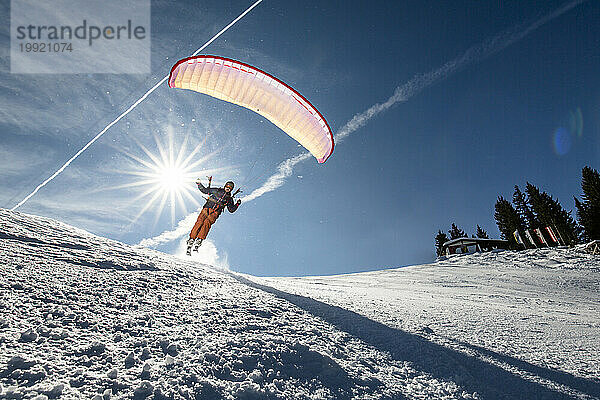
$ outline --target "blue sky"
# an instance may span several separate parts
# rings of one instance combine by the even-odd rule
[[[587,0],[485,57],[477,57],[373,117],[338,145],[330,159],[321,166],[313,159],[298,164],[283,186],[243,205],[235,214],[224,213],[210,232],[211,249],[234,270],[261,275],[306,275],[342,273],[423,263],[434,260],[434,237],[438,229],[447,230],[453,222],[471,234],[479,223],[493,237],[499,236],[492,214],[497,195],[511,197],[514,184],[524,185],[528,180],[559,199],[565,208],[573,210],[573,195],[580,195],[581,167],[600,168],[600,3]],[[296,88],[320,110],[335,133],[357,115],[388,98],[417,75],[430,73],[494,37],[507,38],[570,2],[566,1],[454,2],[303,2],[266,0],[203,52],[236,59],[263,69]],[[197,93],[171,89],[163,85],[17,211],[48,216],[107,237],[133,244],[172,229],[197,207],[187,199],[185,206],[154,203],[143,212],[152,195],[135,200],[148,186],[130,186],[140,179],[131,173],[145,168],[131,157],[149,159],[142,146],[153,154],[170,137],[177,150],[187,136],[188,149],[203,143],[194,159],[201,160],[197,170],[201,178],[211,172],[217,184],[232,179],[248,193],[262,185],[281,162],[302,152],[295,142],[257,114]],[[12,208],[110,122],[164,76],[178,59],[187,57],[252,3],[243,1],[187,2],[151,2],[152,73],[148,75],[79,74],[71,75],[24,75],[10,74],[9,5],[2,3],[0,118],[0,207]],[[181,239],[156,247],[165,253],[181,251]]]

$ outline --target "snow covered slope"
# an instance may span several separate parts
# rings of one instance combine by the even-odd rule
[[[256,282],[286,293],[300,294],[344,310],[341,318],[325,319],[331,322],[337,320],[341,329],[382,350],[386,350],[397,359],[410,360],[434,376],[450,378],[471,391],[476,391],[485,398],[600,398],[600,257],[587,254],[580,249],[559,248],[511,252],[507,251],[453,256],[432,264],[337,276],[292,278],[252,278]],[[438,370],[444,358],[455,359],[465,370],[452,379],[453,371]],[[375,331],[379,324],[386,333],[376,338],[363,333],[366,320]]]
[[[0,210],[0,398],[196,398],[297,399],[348,398],[377,399],[540,398],[600,398],[598,367],[599,318],[598,291],[600,273],[597,258],[568,249],[514,254],[509,252],[453,258],[430,265],[333,277],[303,278],[258,278],[235,274],[157,252],[124,245],[48,219]]]

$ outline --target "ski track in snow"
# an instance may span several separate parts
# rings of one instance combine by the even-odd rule
[[[555,249],[456,256],[428,265],[328,277],[262,278],[238,274],[106,239],[49,219],[0,209],[0,399],[92,398],[215,399],[472,399],[519,398],[525,399],[600,398],[600,259],[575,249]]]

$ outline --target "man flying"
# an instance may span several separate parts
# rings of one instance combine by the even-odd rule
[[[209,180],[208,187],[203,186],[199,178],[196,182],[199,190],[203,193],[209,196],[199,215],[195,224],[190,233],[190,236],[187,242],[187,249],[186,254],[191,255],[192,246],[194,246],[193,250],[197,251],[202,242],[207,236],[210,229],[226,206],[230,213],[234,213],[242,201],[238,199],[234,204],[233,197],[236,194],[231,194],[235,184],[231,181],[226,182],[223,188],[210,188],[212,177],[208,177]]]

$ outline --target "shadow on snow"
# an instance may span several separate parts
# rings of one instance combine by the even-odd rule
[[[483,360],[432,342],[420,336],[387,326],[351,311],[303,296],[287,293],[265,285],[258,284],[240,276],[232,275],[239,281],[249,286],[272,294],[289,302],[345,332],[384,352],[389,353],[395,360],[411,362],[416,368],[436,378],[454,382],[469,391],[479,393],[484,399],[512,399],[516,398],[537,399],[569,399],[573,397],[565,393],[551,389],[539,383],[530,381]],[[497,354],[481,348],[473,348],[482,353],[493,357],[539,377],[595,397],[600,395],[600,384],[588,379],[580,378],[567,373],[536,366],[520,360]]]

